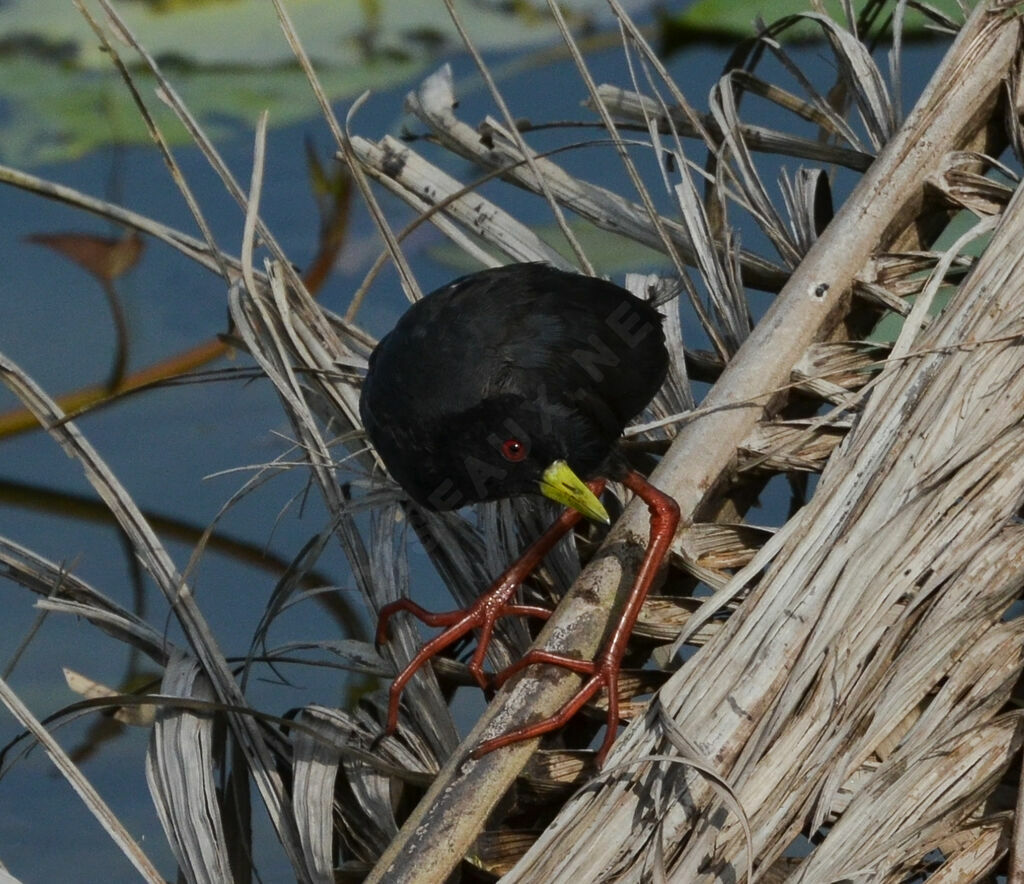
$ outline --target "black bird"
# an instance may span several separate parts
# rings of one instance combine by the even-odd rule
[[[470,668],[482,688],[491,684],[483,669],[484,652],[497,617],[513,614],[548,617],[548,610],[509,602],[517,587],[562,536],[584,516],[608,523],[609,517],[597,497],[608,477],[622,482],[646,501],[652,514],[651,541],[622,619],[598,660],[592,663],[534,650],[494,679],[498,684],[531,663],[554,663],[591,677],[557,716],[481,744],[474,755],[559,728],[604,686],[609,692],[608,734],[598,756],[602,760],[614,738],[618,722],[616,685],[625,643],[678,524],[678,505],[629,467],[615,447],[626,423],[646,406],[664,381],[669,363],[659,314],[652,306],[609,282],[530,262],[481,271],[453,281],[416,302],[372,352],[359,406],[368,435],[394,478],[417,503],[437,511],[520,494],[542,494],[570,507],[469,609],[431,614],[407,599],[386,606],[379,615],[378,642],[386,641],[388,618],[401,609],[431,625],[449,627],[424,647],[392,684],[386,733],[395,731],[401,690],[423,662],[476,627],[482,631]]]

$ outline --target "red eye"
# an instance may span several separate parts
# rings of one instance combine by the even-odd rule
[[[500,450],[503,457],[510,462],[520,462],[527,456],[527,447],[518,439],[513,437],[506,440],[501,445]]]

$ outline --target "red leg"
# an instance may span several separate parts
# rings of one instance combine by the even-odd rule
[[[498,618],[511,615],[533,616],[546,619],[552,612],[541,607],[508,603],[516,589],[533,571],[544,557],[583,517],[580,513],[571,509],[565,511],[470,607],[447,612],[430,613],[407,598],[385,605],[380,611],[376,637],[378,645],[386,642],[388,620],[399,611],[405,611],[431,626],[447,627],[443,632],[425,644],[396,677],[389,690],[388,714],[384,734],[393,734],[397,726],[400,696],[409,680],[424,663],[473,629],[480,628],[480,634],[476,649],[467,667],[481,688],[488,688],[488,679],[483,669],[486,650]],[[605,480],[596,480],[587,484],[598,495],[603,491]]]
[[[624,484],[647,504],[651,517],[650,539],[648,548],[638,571],[625,608],[609,640],[596,661],[586,661],[543,650],[533,650],[497,676],[500,683],[527,666],[537,663],[558,665],[589,677],[570,701],[555,714],[540,722],[519,728],[480,744],[472,753],[475,758],[511,743],[540,736],[563,727],[579,710],[603,688],[608,692],[608,708],[605,738],[597,754],[597,764],[602,764],[616,736],[619,722],[618,680],[628,641],[648,592],[669,549],[680,519],[679,507],[675,500],[652,486],[638,472],[632,471],[622,480]]]

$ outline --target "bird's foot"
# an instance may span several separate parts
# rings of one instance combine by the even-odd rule
[[[551,612],[542,607],[510,603],[511,598],[517,588],[533,571],[544,557],[583,517],[576,510],[566,510],[491,586],[474,604],[466,608],[437,613],[429,612],[407,598],[385,605],[380,611],[376,636],[378,646],[386,642],[390,617],[400,611],[405,611],[430,626],[444,627],[445,631],[426,643],[395,679],[389,691],[388,713],[384,734],[389,735],[396,731],[400,696],[404,688],[415,673],[425,662],[474,629],[480,629],[478,644],[468,667],[476,682],[485,690],[492,686],[483,668],[484,658],[497,618],[513,615],[530,616],[547,619]],[[602,479],[587,484],[595,494],[599,494],[605,485]]]
[[[509,591],[504,580],[500,580],[471,606],[446,612],[430,612],[408,599],[402,599],[381,608],[376,635],[377,643],[382,645],[387,639],[389,619],[398,612],[405,611],[429,626],[444,627],[444,631],[423,645],[418,652],[396,677],[389,690],[388,712],[384,734],[391,735],[396,731],[401,693],[412,677],[425,663],[474,629],[480,629],[477,647],[468,665],[469,672],[484,691],[491,687],[491,677],[484,669],[484,660],[496,622],[501,617],[517,615],[547,619],[551,612],[547,609],[535,606],[507,603]]]
[[[616,737],[619,723],[619,706],[618,683],[622,660],[606,653],[597,661],[581,660],[545,650],[532,650],[518,661],[495,676],[495,682],[499,687],[513,675],[531,665],[538,664],[555,665],[588,677],[573,697],[555,714],[538,722],[515,729],[480,744],[472,753],[473,758],[478,758],[494,750],[517,742],[541,736],[564,727],[580,709],[603,689],[607,691],[608,705],[605,736],[596,756],[596,764],[601,766]]]
[[[603,688],[607,691],[608,705],[605,736],[596,756],[597,764],[601,766],[615,739],[619,722],[618,680],[629,637],[638,618],[641,606],[658,572],[666,558],[680,520],[679,506],[673,498],[649,484],[645,478],[635,471],[631,471],[622,477],[623,483],[647,504],[650,515],[650,539],[646,553],[638,571],[625,608],[599,658],[592,662],[545,650],[534,650],[496,676],[496,682],[499,686],[516,673],[533,664],[547,664],[569,669],[587,677],[580,689],[557,713],[539,722],[514,729],[505,734],[482,743],[471,753],[477,758],[493,750],[516,742],[541,736],[562,727]]]

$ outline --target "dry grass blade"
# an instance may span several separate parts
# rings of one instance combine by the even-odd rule
[[[117,638],[141,650],[157,663],[163,664],[174,649],[174,645],[137,615],[108,598],[80,579],[54,563],[5,538],[0,538],[0,570],[8,578],[22,585],[41,596],[37,604],[42,610],[65,612],[82,617]]]
[[[853,148],[823,143],[788,133],[742,122],[738,131],[749,150],[809,160],[826,165],[837,165],[864,172],[873,160],[873,155]],[[696,137],[703,131],[714,131],[715,125],[713,119],[705,119],[700,129],[690,123],[686,116],[670,108],[665,118],[662,105],[651,97],[610,84],[601,84],[597,90],[597,99],[611,110],[619,122],[647,127],[650,120],[655,120],[666,132],[670,127],[681,136]],[[764,84],[737,71],[732,73],[733,85],[742,85],[746,92],[758,91],[779,98],[777,91]],[[789,108],[798,109],[803,105],[794,98],[784,104]]]
[[[484,267],[495,264],[493,257],[479,246],[476,239],[464,234],[463,229],[472,230],[486,242],[496,245],[514,261],[545,261],[555,266],[568,266],[564,258],[528,227],[492,203],[425,161],[407,146],[389,136],[376,145],[355,135],[350,142],[352,153],[368,174],[422,213],[416,224],[428,219],[468,255],[477,258]]]
[[[293,780],[294,810],[305,857],[309,879],[316,884],[333,884],[333,816],[335,783],[342,754],[326,740],[316,738],[305,730],[298,730],[293,737]],[[315,729],[318,723],[310,714],[304,713],[305,724]]]
[[[212,717],[160,705],[147,754],[146,775],[158,814],[181,871],[191,882],[224,882],[232,879],[228,848],[222,823],[214,754],[214,722]],[[165,695],[211,700],[212,692],[195,660],[175,653],[167,663],[161,689]]]
[[[846,75],[841,79],[854,87],[854,101],[874,150],[880,150],[891,138],[899,122],[882,77],[867,47],[853,34],[825,15],[809,14],[800,18],[818,23],[835,50],[835,56],[844,66]]]
[[[72,761],[56,741],[13,691],[4,679],[0,679],[0,700],[14,716],[35,738],[44,749],[53,763],[135,868],[143,879],[154,884],[163,884],[164,880],[138,844],[77,766]]]
[[[525,161],[531,175],[553,214],[556,224],[570,246],[579,265],[584,272],[593,275],[593,267],[567,222],[563,210],[563,201],[557,198],[548,176],[541,173],[538,160],[528,148],[522,135],[518,130],[517,121],[509,109],[488,68],[466,30],[453,0],[443,0],[448,12],[467,50],[473,58],[493,100],[501,111],[507,136]],[[564,28],[564,22],[556,6],[550,4],[555,20]]]
[[[127,67],[101,27],[81,0],[73,0],[78,11],[87,22],[120,74],[153,141],[160,151],[169,170],[202,234],[214,259],[219,260],[220,251],[216,246],[212,232],[201,210],[197,199],[191,190],[174,157],[169,145],[146,106]],[[125,24],[106,0],[99,0],[101,7],[112,23],[119,37],[135,47],[140,46]],[[230,282],[230,274],[226,265],[221,264],[219,268],[226,282]]]
[[[46,180],[22,171],[0,165],[0,182],[7,184],[48,199],[63,203],[111,222],[154,237],[207,269],[217,272],[225,265],[236,275],[240,269],[240,261],[227,254],[212,251],[208,244],[148,217],[114,204],[80,192],[63,184]]]

